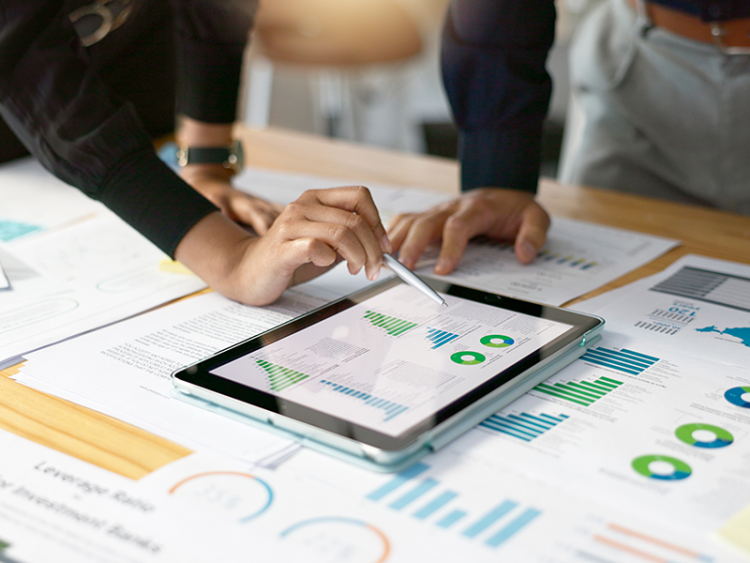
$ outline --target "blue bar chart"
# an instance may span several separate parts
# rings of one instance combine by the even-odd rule
[[[529,442],[538,437],[563,422],[569,417],[565,414],[551,415],[545,413],[535,414],[523,412],[516,414],[506,414],[508,415],[496,414],[492,415],[478,425],[481,427],[496,432],[508,435],[521,440]]]
[[[423,475],[431,469],[428,464],[418,463],[395,475],[379,487],[365,496],[369,501],[383,502],[391,509],[410,513],[415,519],[430,523],[440,529],[451,531],[468,540],[479,541],[489,548],[498,548],[510,540],[540,515],[541,511],[533,507],[524,506],[516,500],[506,499],[493,503],[477,514],[461,505],[461,492],[444,487],[438,479]]]
[[[386,416],[383,421],[388,421],[400,414],[406,411],[409,407],[360,391],[354,389],[328,380],[320,380],[320,383],[329,387],[334,391],[351,397],[351,398],[363,401],[367,406],[383,410]]]
[[[458,338],[461,335],[437,329],[428,327],[427,330],[427,339],[433,344],[432,349],[436,349]]]
[[[637,375],[660,360],[658,358],[646,355],[626,349],[616,350],[598,347],[595,349],[590,349],[583,355],[581,359],[588,362],[613,369],[625,373],[633,375]]]

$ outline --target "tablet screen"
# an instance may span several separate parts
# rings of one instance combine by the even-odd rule
[[[209,371],[213,375],[392,437],[401,435],[511,367],[539,351],[575,327],[562,321],[533,315],[446,293],[440,293],[449,306],[440,306],[408,285],[396,283],[379,293],[277,340],[272,339],[255,349]]]

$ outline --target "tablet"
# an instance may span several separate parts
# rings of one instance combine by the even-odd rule
[[[393,277],[322,307],[172,374],[176,396],[215,411],[278,430],[316,448],[382,471],[396,471],[450,441],[574,360],[599,338],[604,321],[598,317],[498,295],[424,277],[425,281],[445,299],[449,307],[440,306],[422,293]]]

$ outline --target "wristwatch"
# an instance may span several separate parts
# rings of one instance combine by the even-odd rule
[[[237,140],[230,147],[194,147],[178,148],[176,155],[178,160],[178,164],[183,167],[189,164],[220,164],[226,169],[231,170],[235,173],[239,173],[242,169],[244,160],[241,141]]]

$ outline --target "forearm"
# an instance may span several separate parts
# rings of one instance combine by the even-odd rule
[[[485,186],[496,186],[534,192],[538,179],[542,124],[547,112],[551,91],[551,80],[545,69],[546,58],[554,37],[554,5],[552,0],[527,0],[523,2],[464,0],[453,0],[443,34],[442,64],[445,86],[461,136],[462,188],[469,189]]]

